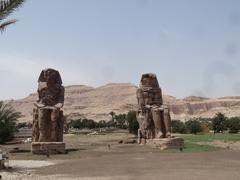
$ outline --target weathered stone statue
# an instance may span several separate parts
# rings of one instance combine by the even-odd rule
[[[53,69],[46,69],[41,72],[38,81],[38,97],[39,97],[37,101],[34,105],[33,114],[33,133],[32,140],[33,138],[32,149],[32,153],[46,153],[43,151],[55,151],[60,153],[65,150],[65,144],[61,142],[63,142],[63,125],[64,121],[62,108],[64,103],[64,88],[62,85],[62,80],[59,72]]]
[[[145,141],[149,139],[160,138],[170,138],[171,136],[171,121],[169,109],[166,105],[163,105],[162,92],[160,87],[159,86],[157,78],[155,74],[143,74],[142,77],[140,84],[140,88],[137,90],[138,108],[137,117],[139,125],[139,130],[138,135],[139,139],[139,143],[144,144],[147,142]]]

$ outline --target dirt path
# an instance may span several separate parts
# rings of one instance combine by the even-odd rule
[[[70,136],[66,138],[68,148],[77,149],[77,151],[72,151],[65,155],[53,155],[48,158],[45,156],[38,156],[27,153],[13,154],[10,159],[19,160],[26,160],[24,161],[15,161],[15,169],[11,172],[0,172],[4,180],[20,179],[27,180],[46,180],[50,179],[67,180],[77,179],[84,180],[163,180],[236,180],[240,180],[240,150],[223,150],[211,152],[192,153],[178,152],[162,152],[157,149],[153,149],[146,146],[119,144],[117,143],[119,139],[130,138],[124,134],[111,134],[104,136]],[[20,149],[29,149],[31,145],[22,145]],[[38,161],[31,161],[34,159]]]
[[[68,176],[81,179],[123,179],[140,180],[151,179],[180,180],[200,180],[204,179],[219,180],[239,180],[240,174],[240,160],[239,151],[216,151],[218,152],[195,153],[155,153],[144,153],[114,154],[104,155],[100,157],[91,157],[68,161],[58,165],[37,169],[36,174],[54,175],[56,173],[68,175]]]

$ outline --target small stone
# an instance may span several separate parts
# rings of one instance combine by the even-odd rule
[[[121,140],[117,143],[122,144],[123,144],[123,140]]]

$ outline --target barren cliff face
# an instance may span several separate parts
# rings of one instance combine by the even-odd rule
[[[137,106],[136,91],[137,87],[131,84],[123,83],[122,84],[118,83],[119,84],[108,84],[104,86],[96,88],[80,85],[70,86],[66,87],[65,97],[64,114],[73,117],[82,116],[93,119],[97,121],[102,120],[108,120],[111,118],[109,114],[112,110],[118,114],[121,113],[127,113],[128,111],[135,110]],[[182,99],[177,99],[172,96],[164,96],[163,100],[165,104],[170,105],[172,119],[178,119],[183,120],[188,119],[194,117],[213,117],[217,112],[221,112],[225,113],[228,117],[235,116],[240,116],[240,97],[225,97],[216,99],[212,99],[201,97],[189,97]],[[16,110],[21,112],[23,116],[20,120],[28,122],[32,120],[32,114],[33,104],[37,99],[37,94],[32,94],[27,97],[23,99],[10,101],[9,102]],[[163,90],[164,93],[164,87]]]

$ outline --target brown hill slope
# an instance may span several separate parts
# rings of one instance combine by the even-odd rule
[[[117,113],[126,113],[131,110],[135,110],[137,102],[136,101],[136,89],[137,87],[131,84],[123,83],[119,83],[117,84],[108,84],[104,86],[96,88],[80,85],[70,86],[66,87],[65,101],[64,110],[65,115],[69,115],[73,117],[79,116],[83,116],[97,120],[110,120],[109,112],[113,111]],[[240,116],[240,97],[236,96],[232,97],[224,97],[216,99],[212,99],[201,97],[195,97],[193,96],[182,99],[177,99],[171,96],[164,96],[164,103],[169,104],[171,111],[172,119],[178,119],[182,120],[187,119],[194,117],[212,117],[218,112],[222,112],[229,116]],[[33,105],[37,98],[37,94],[32,94],[27,97],[23,99],[9,101],[10,105],[11,103],[15,109],[19,111],[23,114],[21,121],[31,121],[33,117],[31,117]]]

